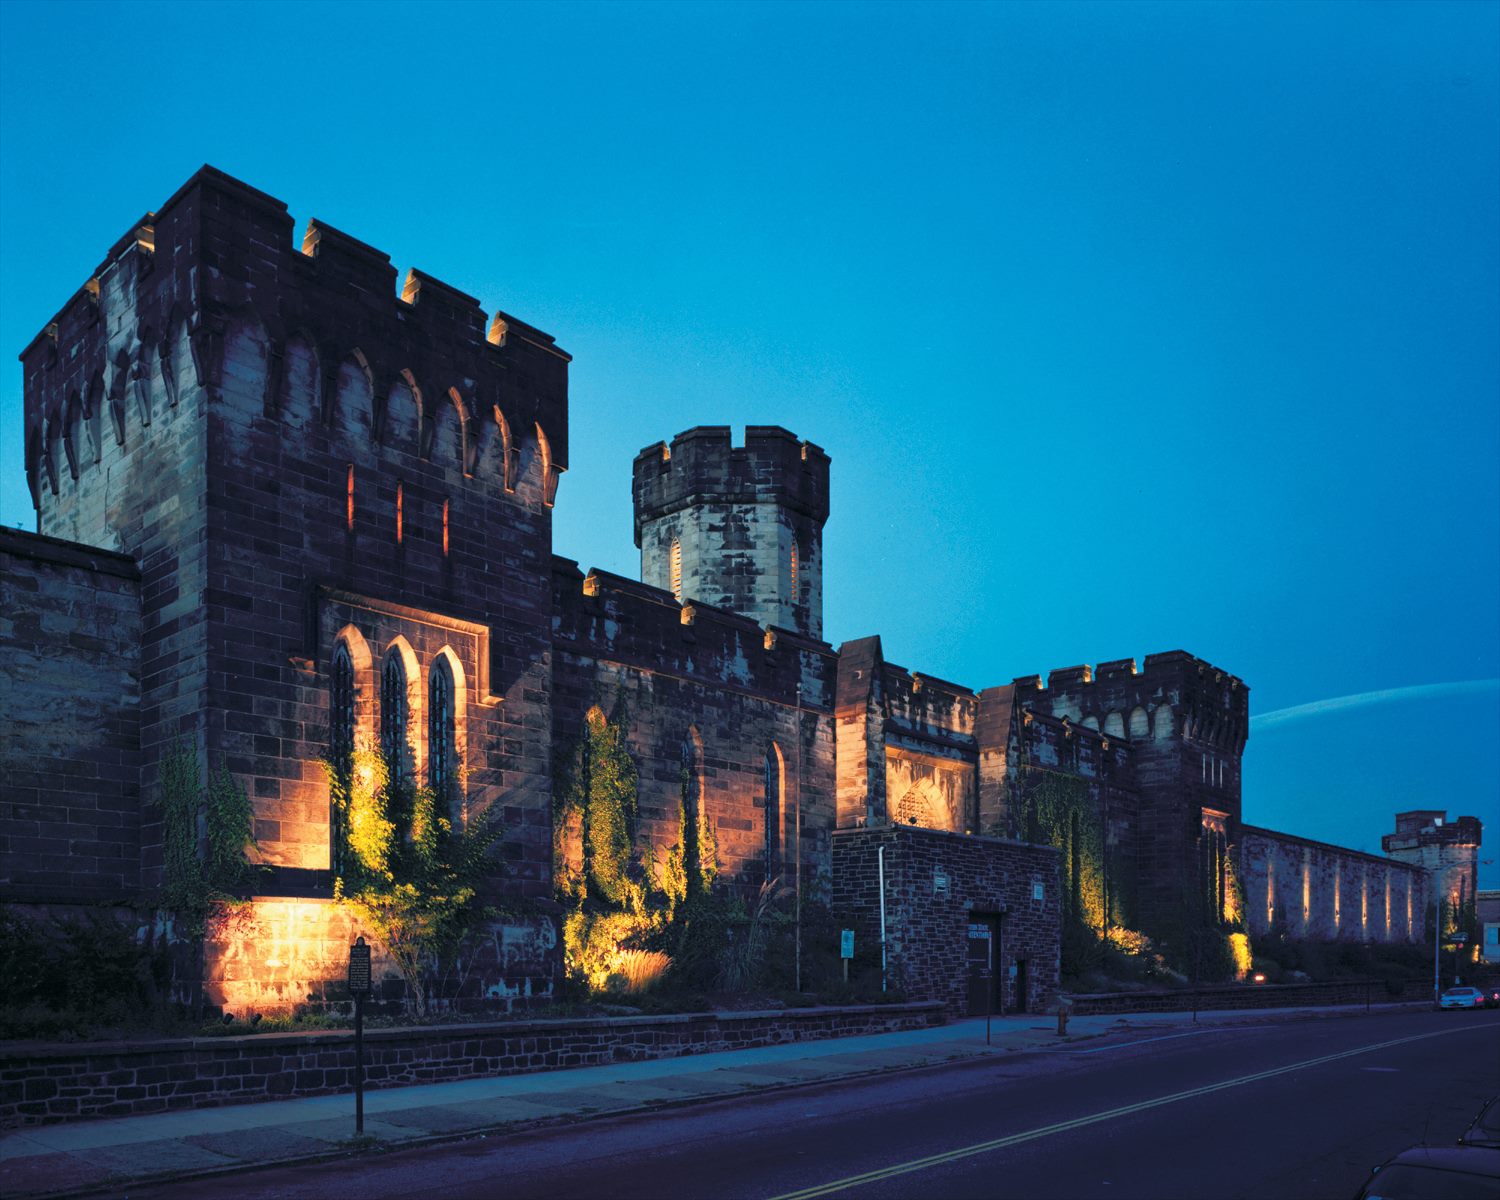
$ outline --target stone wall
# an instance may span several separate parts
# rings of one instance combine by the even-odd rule
[[[353,1089],[353,1031],[341,1031],[172,1040],[153,1043],[10,1047],[0,1060],[0,1128],[331,1093]],[[820,1039],[923,1028],[944,1023],[940,1005],[911,1003],[864,1007],[599,1019],[543,1020],[410,1029],[378,1029],[365,1032],[366,1082],[376,1088],[680,1056]]]
[[[349,949],[357,936],[363,935],[372,948],[373,1001],[399,1014],[406,988],[397,968],[370,930],[362,926],[351,909],[326,899],[267,897],[225,910],[208,921],[203,954],[203,997],[209,1005],[241,1019],[311,1010],[346,1010],[352,1001],[346,986]],[[494,921],[469,936],[445,974],[434,984],[430,1001],[437,1010],[517,1012],[550,1000],[563,971],[556,922],[547,913],[535,912]]]
[[[1369,854],[1251,826],[1242,826],[1238,853],[1247,929],[1253,936],[1280,929],[1297,940],[1414,943],[1426,940],[1427,874],[1418,867]]]
[[[140,576],[133,562],[125,556],[52,538],[0,529],[0,653],[4,676],[0,765],[0,901],[115,902],[134,897],[140,885],[139,699],[141,663]]]
[[[1020,960],[1026,961],[1026,1010],[1039,1011],[1055,1001],[1059,975],[1061,908],[1057,851],[999,838],[975,837],[908,826],[836,831],[833,837],[833,902],[835,914],[855,921],[856,945],[878,946],[880,926],[879,851],[884,848],[887,957],[891,983],[912,999],[939,999],[951,1014],[962,1014],[969,1008],[968,950],[969,924],[976,918],[997,918],[999,939],[994,966],[1001,982],[998,1008],[1017,1009],[1016,978],[1009,971]]]
[[[1187,1012],[1193,1010],[1225,1010],[1312,1006],[1382,1004],[1394,1001],[1431,1001],[1431,996],[1422,984],[1401,984],[1398,980],[1393,987],[1383,980],[1354,980],[1330,983],[1208,987],[1152,991],[1088,994],[1069,997],[1073,1015],[1105,1015],[1147,1012]]]
[[[834,747],[830,705],[835,660],[828,646],[782,630],[766,631],[744,617],[700,604],[679,604],[670,593],[597,571],[585,578],[573,563],[557,559],[554,576],[553,708],[559,747],[573,745],[591,705],[625,719],[627,744],[639,774],[640,837],[662,855],[679,840],[684,764],[689,762],[701,810],[714,824],[723,879],[756,888],[769,874],[790,876],[797,836],[795,815],[800,788],[804,883],[827,875],[829,833],[833,824]]]

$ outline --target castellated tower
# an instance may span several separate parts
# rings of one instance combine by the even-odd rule
[[[1438,894],[1452,913],[1476,902],[1478,879],[1478,853],[1482,838],[1482,823],[1474,816],[1462,816],[1449,821],[1446,810],[1414,810],[1396,814],[1396,831],[1382,836],[1382,847],[1388,856],[1426,870],[1435,882]]]
[[[733,447],[728,426],[699,426],[641,451],[634,460],[633,481],[635,544],[640,548],[642,581],[674,593],[679,600],[696,599],[755,620],[817,638],[822,637],[821,534],[828,515],[829,457],[818,447],[777,426],[748,426],[744,447]]]
[[[317,220],[297,240],[286,204],[206,166],[111,248],[97,271],[24,350],[26,469],[41,534],[114,551],[140,573],[139,752],[143,795],[149,796],[161,757],[180,743],[198,751],[201,767],[226,765],[251,798],[266,895],[327,896],[331,807],[323,764],[338,725],[352,745],[403,744],[412,778],[443,784],[457,820],[505,804],[513,884],[526,895],[549,895],[551,507],[567,456],[567,355],[544,333],[415,270],[400,288],[389,256]],[[161,880],[160,827],[147,809],[132,832],[147,892]]]

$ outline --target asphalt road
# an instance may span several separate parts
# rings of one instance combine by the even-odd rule
[[[1372,1166],[1411,1143],[1455,1141],[1485,1097],[1500,1092],[1500,1012],[1417,1012],[1116,1036],[1042,1054],[1018,1055],[546,1130],[131,1191],[132,1197],[348,1197],[363,1200],[412,1196],[679,1200],[832,1196],[857,1200],[907,1197],[1148,1200],[1271,1196],[1279,1200],[1341,1200],[1354,1194]]]

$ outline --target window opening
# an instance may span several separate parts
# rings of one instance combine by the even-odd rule
[[[382,671],[381,688],[381,749],[390,770],[393,782],[401,782],[405,779],[408,705],[406,672],[400,654],[392,653],[387,658]]]
[[[335,649],[330,680],[330,747],[333,769],[346,788],[352,774],[354,742],[354,684],[353,663],[346,646],[341,640]],[[337,805],[331,802],[329,815],[330,835],[330,865],[336,873],[343,869],[345,835],[342,815]]]
[[[680,540],[675,537],[671,544],[669,555],[670,586],[675,598],[680,602],[683,596],[682,585],[682,556]]]
[[[395,537],[396,541],[399,545],[403,540],[404,498],[404,485],[398,482],[396,489],[395,504]]]
[[[442,553],[446,558],[449,553],[450,544],[449,531],[449,510],[450,502],[446,498],[443,503],[442,512]]]
[[[451,802],[454,781],[455,753],[454,680],[451,668],[445,658],[439,657],[431,670],[429,694],[429,781],[440,802],[446,804]]]
[[[782,802],[780,783],[780,767],[779,758],[775,749],[770,747],[765,755],[764,764],[765,807],[764,811],[765,827],[765,869],[767,880],[777,875],[781,849]]]
[[[347,470],[346,493],[346,521],[348,530],[353,532],[354,526],[355,498],[355,469],[353,464],[349,464]]]

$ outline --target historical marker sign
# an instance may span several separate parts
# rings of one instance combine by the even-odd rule
[[[854,930],[845,929],[841,931],[841,958],[846,960],[854,957]]]
[[[372,991],[371,970],[371,950],[361,935],[350,949],[348,965],[348,988],[352,995],[359,996],[367,995]]]

